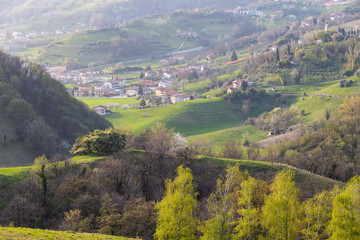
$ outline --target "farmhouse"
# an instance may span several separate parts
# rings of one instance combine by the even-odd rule
[[[170,96],[170,99],[171,103],[175,104],[176,103],[182,101],[184,101],[186,98],[184,95],[179,93],[180,94],[175,94]]]
[[[105,115],[110,114],[113,112],[109,110],[107,110],[108,107],[101,105],[99,105],[92,108],[92,110],[93,110],[100,115]]]
[[[148,71],[146,72],[145,73],[145,77],[148,78],[152,79],[153,78],[156,76],[156,72],[152,71]]]
[[[249,80],[247,79],[237,79],[232,82],[232,87],[236,89],[236,88],[240,88],[240,87],[243,82],[247,82],[248,84]]]
[[[172,85],[172,81],[170,80],[166,81],[160,81],[158,82],[158,86],[164,88],[168,87]]]

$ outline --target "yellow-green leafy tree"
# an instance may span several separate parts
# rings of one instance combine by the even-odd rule
[[[360,176],[352,178],[348,183],[347,187],[342,191],[334,198],[333,205],[332,218],[329,225],[328,229],[332,240],[340,240],[344,239],[349,240],[356,240],[360,239]]]
[[[198,220],[195,214],[197,207],[196,192],[195,194],[193,183],[193,176],[190,169],[182,166],[177,168],[177,177],[172,181],[169,179],[166,180],[166,191],[162,200],[155,206],[158,214],[156,231],[154,235],[155,239],[162,240],[166,239],[169,240],[188,240],[197,239],[196,235],[198,224]]]
[[[261,218],[261,209],[264,203],[265,197],[267,193],[269,188],[266,182],[249,177],[248,179],[241,184],[241,189],[239,193],[238,207],[238,211],[239,217],[236,223],[234,239],[248,239],[246,240],[254,239],[258,239],[263,231],[263,230],[260,224]]]
[[[234,215],[236,207],[236,194],[240,189],[241,183],[247,178],[247,173],[240,172],[239,167],[237,166],[233,166],[228,168],[227,169],[227,173],[225,177],[218,179],[215,192],[211,194],[208,200],[207,208],[211,214],[211,218],[206,221],[204,226],[202,229],[203,235],[200,240],[210,240],[214,239],[223,240],[228,240],[232,238],[233,222]]]
[[[328,235],[326,231],[327,228],[331,219],[332,207],[332,203],[334,198],[339,191],[337,187],[332,191],[324,191],[316,195],[312,198],[303,203],[303,211],[305,218],[304,217],[303,227],[301,231],[305,239],[312,239],[316,240],[321,239],[328,239]]]
[[[295,184],[293,180],[294,172],[288,169],[284,169],[277,174],[271,187],[272,192],[265,200],[263,211],[263,217],[262,222],[267,231],[268,236],[270,239],[285,240],[289,240],[296,239],[296,236],[299,230],[300,205],[298,197],[298,189],[296,189]]]

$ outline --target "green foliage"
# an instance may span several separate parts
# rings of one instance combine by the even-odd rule
[[[28,119],[31,120],[34,118],[35,114],[34,110],[32,109],[31,105],[22,99],[17,98],[13,98],[15,99],[12,99],[7,107],[7,112],[6,112],[10,119],[16,123],[21,123]]]
[[[108,196],[110,195],[105,195],[102,199],[102,203],[100,211],[100,215],[97,219],[98,222],[99,232],[103,234],[114,235],[118,235],[120,231],[120,220],[121,216],[118,212],[117,208],[117,204],[112,202],[110,197]]]
[[[239,191],[238,210],[239,218],[236,222],[235,235],[235,239],[258,239],[260,234],[262,231],[261,227],[259,223],[261,220],[261,208],[264,202],[265,197],[267,193],[268,188],[266,183],[260,180],[257,180],[249,176],[245,181],[241,183],[241,190]]]
[[[334,31],[321,31],[316,34],[316,39],[320,39],[323,43],[331,41],[331,36],[335,33],[337,32]]]
[[[232,223],[234,216],[237,203],[234,201],[235,195],[240,189],[241,184],[246,178],[248,174],[240,172],[239,167],[236,165],[227,168],[226,173],[226,177],[217,180],[216,188],[215,193],[211,194],[208,200],[208,210],[212,215],[210,219],[206,221],[202,231],[204,235],[201,238],[201,240],[213,240],[211,239],[227,240],[232,239]]]
[[[70,96],[63,85],[46,74],[42,68],[36,64],[32,63],[25,67],[19,58],[10,56],[0,51],[0,56],[1,74],[5,77],[0,77],[0,111],[4,113],[1,118],[9,119],[14,125],[10,127],[16,129],[16,139],[11,139],[14,143],[27,141],[26,148],[30,145],[33,151],[38,155],[45,154],[48,158],[58,152],[64,153],[68,151],[67,147],[68,143],[72,144],[79,135],[85,134],[92,130],[110,127],[110,123]]]
[[[195,212],[197,205],[196,195],[193,184],[193,177],[190,169],[182,166],[177,168],[177,176],[172,182],[169,178],[165,183],[166,187],[166,191],[162,200],[156,206],[158,213],[157,226],[155,234],[155,239],[163,240],[166,239],[182,240],[189,239],[197,239],[195,235],[198,223],[198,220],[195,216]]]
[[[100,130],[96,130],[92,132],[87,135],[82,136],[77,139],[70,152],[75,155],[88,154],[92,152],[109,154],[117,152],[125,148],[126,142],[126,135],[120,131],[115,129],[107,129],[102,131]]]
[[[273,239],[277,239],[286,240],[296,239],[296,235],[298,230],[298,223],[300,215],[300,205],[298,197],[298,191],[295,186],[293,179],[294,174],[291,170],[285,169],[277,173],[271,188],[272,193],[265,199],[265,204],[263,210],[263,217],[262,221],[264,226],[268,231],[269,236]]]
[[[333,206],[332,217],[329,226],[329,232],[332,234],[330,239],[335,240],[345,239],[354,240],[360,238],[360,177],[358,176],[353,178],[348,182],[348,186],[336,196],[333,202]]]
[[[325,233],[331,219],[331,215],[333,208],[332,204],[335,197],[339,190],[338,188],[334,188],[334,190],[330,191],[324,191],[316,195],[312,198],[303,203],[303,209],[305,217],[303,224],[303,228],[301,232],[305,237],[307,239],[327,239],[329,234]]]
[[[34,165],[38,165],[47,164],[48,162],[48,160],[44,154],[43,155],[36,158],[35,157],[34,164]]]

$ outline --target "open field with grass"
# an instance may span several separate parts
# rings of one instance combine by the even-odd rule
[[[223,145],[226,141],[231,140],[238,140],[242,141],[246,138],[252,143],[258,142],[259,141],[265,139],[267,132],[263,131],[260,130],[253,126],[249,125],[245,125],[243,126],[235,127],[211,132],[202,134],[194,135],[187,138],[190,140],[203,140],[212,139],[218,146]]]
[[[307,96],[309,97],[304,97],[292,98],[291,103],[291,107],[299,112],[302,110],[305,110],[305,114],[298,117],[302,118],[305,123],[309,123],[320,120],[324,118],[325,108],[329,108],[331,112],[331,116],[337,116],[337,110],[344,100],[344,98],[334,98],[319,96]]]
[[[83,102],[91,108],[96,106],[98,105],[102,105],[106,106],[109,103],[117,103],[121,105],[130,104],[138,104],[141,102],[135,98],[79,98],[77,99]]]
[[[353,81],[350,87],[346,87],[340,88],[340,80],[331,81],[315,83],[307,84],[295,85],[280,87],[275,88],[275,92],[279,93],[290,94],[297,94],[301,95],[305,93],[309,95],[310,94],[326,94],[340,96],[346,96],[356,94],[360,94],[360,77],[355,76],[345,79],[348,81]],[[273,93],[274,91],[272,89],[267,89],[267,92]]]
[[[179,132],[187,136],[206,133],[232,127],[239,126],[241,123],[239,118],[232,109],[230,105],[226,104],[221,98],[213,98],[211,99],[203,99],[181,102],[173,105],[169,105],[155,108],[141,109],[122,109],[114,110],[113,114],[106,116],[107,119],[112,122],[115,127],[128,129],[138,134],[152,127],[157,122],[164,122],[168,128],[174,128],[176,132]],[[96,100],[80,99],[90,106],[98,105],[96,102],[90,102]],[[105,106],[109,102],[113,102],[114,99],[104,99],[102,103]]]
[[[64,231],[55,231],[35,229],[25,228],[4,227],[0,227],[0,239],[6,239],[11,240],[16,239],[21,240],[36,239],[43,240],[50,239],[48,240],[59,239],[70,239],[75,240],[79,239],[92,240],[125,240],[130,238],[119,237],[107,235],[88,233],[80,233]]]

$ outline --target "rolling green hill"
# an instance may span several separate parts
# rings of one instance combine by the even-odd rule
[[[244,17],[235,17],[231,14],[210,11],[194,12],[178,12],[160,16],[153,16],[137,19],[119,27],[94,31],[89,31],[83,34],[73,36],[54,42],[35,53],[30,51],[30,57],[35,60],[49,63],[70,62],[78,66],[86,66],[90,63],[97,65],[129,60],[159,57],[166,54],[176,51],[190,49],[203,46],[207,46],[217,43],[227,37],[237,34],[238,37],[253,33],[258,30],[257,26],[251,23]],[[237,23],[239,30],[233,30]]]
[[[185,1],[177,0],[132,0],[128,1],[120,0],[62,0],[46,0],[41,2],[32,0],[17,0],[10,3],[7,1],[1,1],[0,6],[2,10],[0,19],[2,23],[7,23],[4,30],[11,31],[17,31],[21,30],[30,31],[53,31],[57,29],[67,30],[72,29],[85,29],[91,27],[108,27],[115,24],[127,21],[133,18],[139,17],[151,14],[159,14],[173,11],[177,9],[184,9],[203,8],[211,6],[216,7],[236,7],[239,5],[245,6],[253,1],[245,0],[235,2],[228,0],[224,1],[214,0]]]
[[[61,231],[55,231],[35,229],[25,228],[1,227],[0,228],[0,239],[14,239],[23,240],[28,239],[37,239],[41,240],[50,239],[71,239],[75,240],[75,239],[98,240],[125,240],[130,238],[119,237],[107,235],[98,234],[82,233],[69,232]]]

